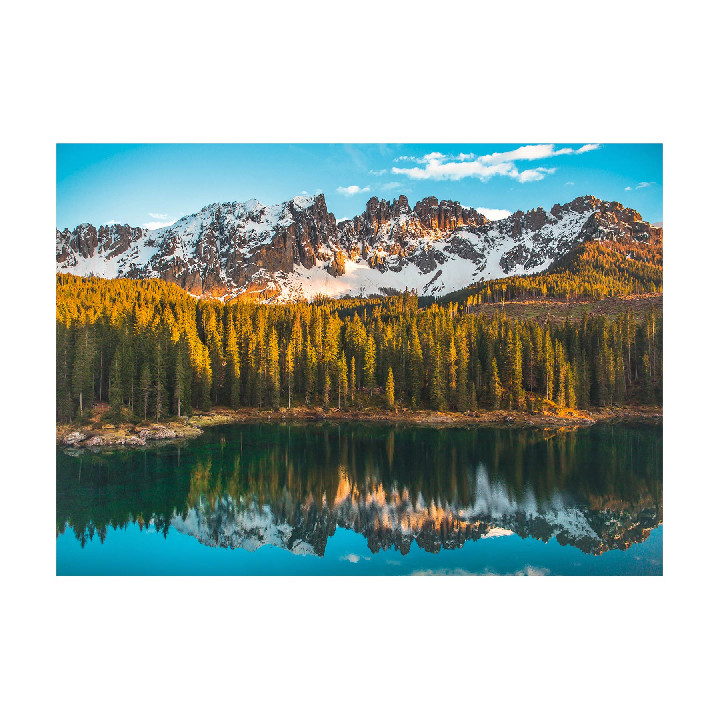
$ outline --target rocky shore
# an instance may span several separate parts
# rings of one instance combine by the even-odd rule
[[[203,427],[243,422],[324,421],[354,421],[417,424],[436,426],[507,426],[546,429],[573,429],[601,422],[637,422],[662,424],[662,407],[646,406],[608,408],[593,410],[565,410],[560,413],[534,413],[504,410],[487,410],[463,413],[447,413],[424,410],[413,411],[401,409],[344,410],[315,408],[298,408],[275,410],[262,410],[248,409],[234,410],[221,408],[161,423],[137,423],[77,425],[56,425],[57,445],[75,448],[142,447],[159,442],[170,442],[198,436],[203,433]]]

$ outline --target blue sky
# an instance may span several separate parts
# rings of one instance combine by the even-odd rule
[[[176,144],[142,145],[58,144],[57,149],[57,228],[73,228],[84,221],[97,225],[115,222],[154,227],[170,223],[213,202],[244,201],[254,197],[264,204],[278,203],[304,193],[324,192],[329,210],[339,219],[361,213],[371,195],[392,199],[404,193],[412,204],[429,195],[486,210],[489,217],[568,201],[580,195],[590,194],[635,208],[650,222],[662,221],[662,144],[605,144],[592,143],[438,144],[404,145],[237,144],[233,145]]]

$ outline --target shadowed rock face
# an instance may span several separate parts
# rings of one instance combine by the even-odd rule
[[[411,208],[406,195],[390,202],[372,197],[361,215],[338,223],[328,210],[323,194],[314,197],[300,196],[277,206],[266,207],[257,202],[214,204],[167,227],[150,231],[125,225],[100,226],[80,225],[74,230],[56,230],[56,268],[60,272],[107,277],[158,278],[178,284],[193,295],[223,297],[249,293],[289,300],[290,289],[311,298],[325,279],[353,276],[345,282],[330,287],[329,294],[356,295],[415,288],[420,295],[435,295],[457,290],[473,282],[543,270],[584,241],[609,239],[638,243],[662,243],[662,229],[645,223],[637,212],[614,202],[605,202],[591,196],[580,197],[564,205],[554,205],[549,213],[540,208],[491,222],[475,210],[453,201],[427,197]],[[314,273],[314,284],[303,270]]]

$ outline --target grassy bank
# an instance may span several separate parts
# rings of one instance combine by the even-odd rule
[[[56,444],[74,447],[106,447],[111,446],[142,447],[160,441],[164,442],[199,436],[205,427],[242,422],[333,421],[350,421],[419,424],[434,426],[507,426],[545,429],[582,427],[599,422],[639,422],[662,423],[662,408],[657,406],[631,406],[586,410],[560,409],[551,407],[535,413],[512,410],[482,410],[474,412],[459,413],[401,409],[344,410],[302,407],[274,410],[216,408],[206,412],[200,412],[189,417],[166,419],[159,423],[145,422],[103,422],[97,418],[70,425],[56,425]]]

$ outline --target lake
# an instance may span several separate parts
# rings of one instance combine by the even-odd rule
[[[259,423],[209,427],[200,438],[146,448],[88,451],[57,449],[56,508],[56,572],[62,575],[662,575],[662,426],[601,424],[573,431],[478,427],[452,428],[343,422]]]

